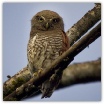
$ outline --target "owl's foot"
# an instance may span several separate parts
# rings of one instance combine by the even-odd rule
[[[38,76],[38,72],[34,72],[36,73],[33,73],[33,77],[34,77]]]
[[[41,67],[38,71],[38,75],[40,75],[43,70]]]
[[[40,75],[43,70],[41,67],[39,70],[38,68],[38,71],[34,73],[33,72],[33,76],[36,76],[34,77],[39,76],[40,76]]]

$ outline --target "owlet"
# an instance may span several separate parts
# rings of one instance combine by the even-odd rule
[[[43,70],[47,69],[47,67],[51,66],[52,62],[65,52],[70,46],[69,45],[69,40],[64,31],[64,26],[63,19],[55,12],[48,10],[44,10],[39,12],[34,16],[33,17],[31,21],[31,27],[30,38],[28,43],[27,50],[28,64],[30,72],[32,76],[41,69]],[[46,98],[51,96],[53,92],[57,87],[61,79],[62,73],[58,73],[58,70],[60,69],[56,69],[56,70],[52,76],[44,82],[41,85],[42,98]]]

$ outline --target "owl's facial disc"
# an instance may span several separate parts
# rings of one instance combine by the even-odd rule
[[[37,29],[38,30],[46,31],[49,30],[53,30],[58,28],[59,30],[59,28],[62,29],[63,29],[62,24],[63,26],[63,22],[62,22],[60,17],[56,16],[52,17],[41,15],[36,15],[35,18],[36,24],[33,24],[33,27],[34,25]]]

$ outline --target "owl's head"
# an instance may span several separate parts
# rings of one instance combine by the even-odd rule
[[[31,23],[32,29],[33,29],[41,31],[48,31],[58,29],[64,30],[64,26],[63,19],[59,16],[60,15],[55,12],[48,10],[44,10],[39,12],[34,16],[33,17],[31,21]]]

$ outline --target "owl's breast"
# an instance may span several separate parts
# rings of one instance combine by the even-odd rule
[[[29,42],[28,47],[28,54],[27,52],[28,57],[28,61],[32,63],[32,64],[36,69],[43,68],[43,69],[51,65],[52,62],[60,56],[63,52],[63,39],[62,35],[59,34],[61,33],[47,33],[49,34],[44,33],[42,34],[38,34],[33,37]]]

